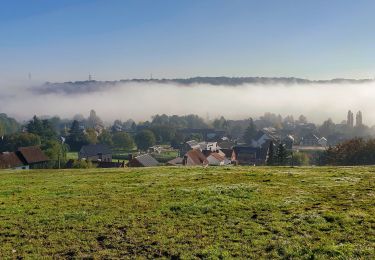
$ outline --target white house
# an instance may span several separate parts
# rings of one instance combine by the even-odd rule
[[[258,131],[258,133],[256,137],[252,140],[251,146],[256,147],[262,147],[264,143],[265,143],[268,141],[276,141],[279,139],[272,133],[268,132],[265,130],[260,130],[262,131]]]
[[[213,151],[213,152],[218,150],[219,148],[217,142],[200,142],[199,144],[201,152],[202,151],[206,150],[207,151]]]

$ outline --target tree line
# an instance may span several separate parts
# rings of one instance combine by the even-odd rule
[[[333,147],[329,147],[322,155],[321,160],[321,164],[326,165],[340,165],[344,166],[365,165],[371,165],[375,164],[375,139],[372,138],[368,139],[359,138],[355,138],[339,144]]]

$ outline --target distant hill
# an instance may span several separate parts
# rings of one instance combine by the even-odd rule
[[[81,81],[57,83],[53,83],[47,82],[41,86],[33,87],[31,91],[41,94],[59,93],[72,94],[96,92],[130,83],[146,83],[169,84],[176,84],[182,86],[192,86],[198,84],[203,84],[217,86],[240,86],[245,84],[264,85],[270,85],[274,84],[279,85],[310,84],[360,84],[373,82],[373,79],[343,79],[321,80],[312,80],[290,77],[192,77],[194,78],[178,79],[133,79],[114,81],[97,81],[93,80],[87,81]]]

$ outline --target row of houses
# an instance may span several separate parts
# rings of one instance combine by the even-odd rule
[[[298,145],[295,145],[294,138],[290,135],[286,135],[282,139],[273,128],[265,128],[257,132],[257,133],[250,144],[239,144],[225,137],[220,137],[219,141],[209,141],[199,142],[195,140],[191,140],[184,143],[180,148],[178,157],[165,163],[168,165],[201,166],[214,165],[216,166],[234,164],[235,165],[262,165],[266,162],[269,148],[271,143],[276,146],[281,143],[288,149],[293,150],[325,149],[327,145],[327,139],[323,137],[320,138],[313,134],[309,134],[303,137]],[[128,162],[113,161],[111,148],[103,144],[84,145],[78,153],[78,159],[90,161],[100,168],[129,167],[149,167],[161,165],[151,154],[141,154],[137,156],[131,155]],[[39,147],[34,146],[32,147],[21,147],[15,152],[6,152],[0,153],[0,168],[27,169],[36,165],[48,162],[48,157],[43,153]],[[161,146],[153,146],[150,151],[157,154],[161,153],[165,148]],[[69,165],[73,165],[71,161]]]
[[[110,148],[106,145],[102,144],[89,144],[91,145],[86,145],[81,148],[78,154],[78,160],[84,160],[93,162],[98,168],[110,168],[133,167],[151,167],[161,165],[158,161],[149,154],[143,154],[136,156],[130,155],[129,160],[126,164],[125,161],[120,162],[119,159],[117,162],[113,162],[112,152]]]
[[[264,165],[267,160],[268,151],[272,143],[275,147],[281,143],[290,151],[296,147],[299,151],[305,148],[311,148],[321,147],[323,150],[327,144],[327,140],[323,137],[319,138],[315,135],[311,134],[304,136],[298,146],[295,145],[295,141],[292,135],[279,136],[274,128],[264,128],[258,131],[250,144],[239,144],[225,137],[220,137],[219,141],[207,141],[199,142],[195,140],[191,140],[184,143],[179,150],[179,156],[167,162],[166,165],[201,166],[215,165],[216,166],[233,164],[234,165]],[[126,164],[124,161],[113,162],[112,151],[108,146],[101,144],[83,146],[79,152],[78,160],[87,160],[95,163],[99,167],[103,168],[116,167],[149,167],[161,165],[150,153],[142,154],[136,156],[130,155],[129,160]],[[154,146],[150,148],[150,152],[155,154],[159,154],[165,149],[161,146]]]
[[[240,165],[263,165],[266,163],[269,150],[271,145],[273,145],[275,150],[280,143],[288,150],[293,151],[312,150],[314,151],[325,150],[327,146],[327,139],[323,137],[319,137],[311,133],[307,134],[296,144],[294,137],[289,134],[282,136],[273,128],[264,128],[258,131],[252,140],[250,144],[240,144],[233,142],[227,138],[222,138],[217,142],[199,142],[192,140],[185,143],[180,150],[180,157],[168,162],[171,165],[225,165],[229,164]]]
[[[225,148],[221,148],[217,142],[197,142],[193,140],[185,144],[184,149],[189,149],[184,154],[167,162],[166,165],[173,166],[220,166],[232,164],[249,165],[260,165],[265,163],[267,151],[262,152],[261,148],[236,145],[236,146],[227,142]],[[121,167],[153,167],[161,165],[152,155],[148,153],[135,156],[130,155],[128,162],[112,162],[112,154],[109,148],[104,145],[90,145],[82,147],[79,153],[79,160],[88,160],[94,163],[100,168]]]
[[[185,143],[180,151],[181,156],[170,161],[166,164],[177,166],[177,165],[192,166],[206,166],[210,165],[215,166],[219,166],[232,164],[237,165],[262,165],[266,163],[269,142],[264,142],[260,147],[256,147],[249,145],[238,145],[226,139],[219,142],[199,142],[192,140]]]

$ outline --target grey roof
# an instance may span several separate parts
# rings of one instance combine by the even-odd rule
[[[99,154],[111,154],[112,152],[108,146],[104,144],[89,144],[91,145],[86,145],[81,147],[80,153],[84,155],[85,156],[95,156]]]
[[[167,162],[168,165],[182,165],[183,163],[183,158],[179,157],[175,158]]]
[[[259,130],[258,130],[254,138],[255,141],[256,139],[256,141],[260,139],[265,133],[263,131]]]
[[[149,154],[144,154],[134,158],[141,164],[146,167],[158,166],[159,162]]]
[[[319,136],[318,138],[315,134],[311,133],[309,133],[302,138],[303,139],[308,139],[319,140]]]

